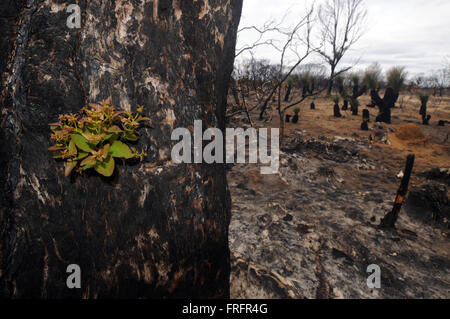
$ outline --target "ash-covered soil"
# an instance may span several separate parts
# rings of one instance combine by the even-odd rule
[[[450,132],[450,127],[439,127],[433,122],[429,127],[419,126],[428,139],[419,143],[397,139],[394,134],[402,124],[409,123],[421,123],[416,115],[417,102],[393,110],[393,125],[371,123],[369,132],[359,131],[360,117],[352,117],[348,112],[343,119],[332,119],[332,101],[316,101],[316,110],[309,110],[309,103],[302,105],[299,124],[289,124],[287,134],[281,146],[279,175],[261,175],[258,164],[236,164],[229,170],[228,181],[232,198],[232,218],[229,237],[232,260],[231,298],[450,298],[450,205],[448,199],[450,146],[446,137]],[[416,161],[409,187],[409,194],[400,214],[396,230],[383,230],[378,227],[381,219],[392,208],[407,154],[416,153]],[[366,271],[369,264],[377,264],[381,269],[381,289],[369,289],[365,281],[369,275]],[[278,127],[276,114],[272,123],[259,122],[256,111],[251,114],[256,127]],[[242,115],[235,118],[230,126],[249,127],[246,117]],[[440,118],[449,116],[448,109],[441,106],[435,113],[441,112]],[[376,109],[370,109],[372,114],[376,114]]]

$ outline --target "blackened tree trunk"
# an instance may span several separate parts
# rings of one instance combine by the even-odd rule
[[[376,122],[383,122],[389,124],[391,123],[391,108],[393,108],[399,97],[399,93],[395,92],[391,87],[388,87],[385,92],[385,94],[383,98],[380,97],[377,90],[371,90],[371,97],[373,102],[377,105],[379,109],[379,113],[376,118]]]
[[[176,165],[171,160],[171,131],[177,127],[191,127],[195,119],[202,119],[205,126],[224,128],[227,91],[233,64],[237,28],[243,1],[161,1],[98,1],[78,0],[82,15],[81,29],[69,29],[66,25],[67,18],[66,5],[55,1],[7,1],[0,3],[0,65],[2,74],[0,143],[0,297],[71,297],[78,298],[115,297],[229,297],[229,263],[228,230],[230,218],[230,200],[224,167],[220,165],[184,164]],[[92,173],[65,179],[62,163],[55,162],[47,149],[50,145],[48,123],[56,121],[58,114],[79,111],[86,103],[99,101],[108,97],[112,97],[112,104],[122,109],[135,111],[137,106],[144,105],[144,115],[152,118],[152,128],[142,128],[138,146],[149,154],[137,165],[119,165],[109,180]],[[66,268],[71,263],[81,267],[81,289],[68,289]]]

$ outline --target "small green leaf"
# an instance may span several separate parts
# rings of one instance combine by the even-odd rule
[[[77,149],[75,145],[75,143],[73,139],[71,139],[69,143],[68,150],[69,148],[69,152],[76,155],[77,153]]]
[[[77,158],[75,159],[80,160],[86,158],[89,154],[90,153],[83,152],[79,152]]]
[[[124,158],[127,159],[135,157],[133,153],[127,145],[120,141],[116,140],[112,144],[109,150],[110,154],[114,157]]]
[[[97,162],[94,156],[90,156],[86,158],[79,164],[82,166],[91,165],[91,167],[95,165]]]
[[[77,165],[77,161],[69,161],[71,162],[66,162],[65,165],[65,176],[68,176],[71,172],[76,166]]]
[[[94,167],[94,169],[100,174],[106,177],[108,177],[112,175],[114,170],[114,164],[115,164],[114,160],[112,156],[109,156],[106,160],[101,163],[99,161]]]
[[[109,151],[110,147],[110,144],[107,144],[103,147],[102,152],[102,157],[105,158],[108,156]]]
[[[88,144],[96,145],[104,139],[105,135],[106,134],[101,134],[97,135],[97,134],[86,133],[82,133],[82,138],[83,136],[86,140]]]
[[[125,133],[123,137],[127,140],[131,141],[133,142],[138,140],[138,136],[136,134],[132,133]]]
[[[116,125],[114,125],[110,127],[107,130],[107,132],[112,133],[119,133],[123,131]]]
[[[85,152],[90,152],[92,149],[87,142],[87,140],[82,136],[78,134],[71,134],[71,137],[77,147],[81,150]]]

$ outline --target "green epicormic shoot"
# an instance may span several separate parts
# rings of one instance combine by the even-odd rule
[[[75,168],[78,173],[92,168],[100,174],[107,177],[113,175],[115,164],[114,158],[128,159],[137,158],[143,159],[146,154],[143,152],[137,152],[135,148],[129,146],[124,142],[129,141],[133,142],[137,141],[139,136],[137,131],[140,126],[142,121],[149,121],[150,119],[141,115],[144,107],[138,107],[136,115],[129,111],[116,111],[115,107],[110,105],[110,98],[97,104],[92,102],[86,107],[82,108],[81,114],[69,114],[59,115],[59,122],[49,124],[52,131],[51,139],[55,144],[48,149],[55,152],[53,157],[57,159],[61,159],[65,161],[65,175],[68,176]]]

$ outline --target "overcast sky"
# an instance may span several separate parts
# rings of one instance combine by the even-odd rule
[[[405,66],[410,74],[429,73],[429,71],[442,68],[445,58],[450,58],[450,0],[365,0],[367,15],[366,31],[364,35],[343,60],[341,66],[359,61],[357,68],[362,68],[374,62],[379,62],[384,69],[397,65]],[[267,21],[272,19],[279,20],[289,11],[282,26],[292,26],[304,12],[311,0],[244,0],[244,5],[241,20],[240,28],[252,25],[261,26]],[[268,47],[255,50],[255,56],[259,58],[266,58],[275,63],[279,62],[280,53]],[[255,40],[258,34],[246,31],[238,33],[238,48]],[[316,9],[322,0],[315,0]],[[244,55],[239,57],[238,61],[250,56]]]

